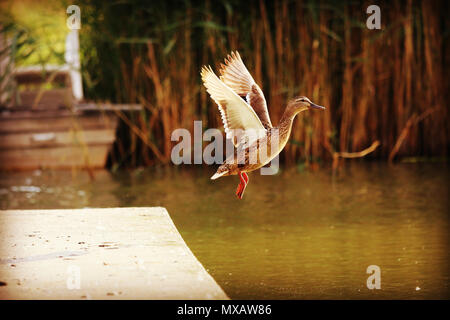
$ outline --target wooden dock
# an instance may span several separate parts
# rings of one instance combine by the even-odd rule
[[[68,64],[62,66],[38,66],[16,67],[13,73],[15,84],[10,101],[0,101],[0,171],[15,171],[45,169],[71,169],[80,168],[90,170],[104,168],[116,137],[116,131],[119,121],[118,114],[123,116],[123,112],[135,112],[143,109],[140,104],[116,104],[84,101],[82,97],[81,74]],[[77,36],[70,40],[78,43]],[[79,56],[77,51],[70,56]],[[77,43],[73,48],[79,48]]]
[[[12,210],[0,211],[0,299],[229,299],[226,295],[195,257],[181,237],[165,208],[158,207],[150,208],[116,208],[60,210]]]
[[[80,168],[96,169],[105,167],[108,153],[114,141],[118,119],[111,112],[107,113],[99,111],[72,111],[63,109],[53,110],[38,109],[34,110],[20,109],[16,108],[11,110],[0,110],[0,171],[23,170],[33,170],[43,168],[65,169]]]

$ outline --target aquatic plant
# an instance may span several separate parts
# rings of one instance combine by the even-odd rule
[[[112,2],[83,0],[78,4],[82,9],[81,45],[82,65],[85,94],[89,99],[142,104],[145,108],[140,114],[123,113],[119,115],[127,125],[121,128],[110,162],[116,166],[136,166],[170,162],[170,132],[180,127],[192,130],[194,120],[202,120],[205,127],[221,127],[220,118],[215,106],[202,88],[199,72],[203,64],[213,64],[232,50],[238,50],[266,96],[273,121],[277,123],[285,108],[284,102],[296,95],[306,95],[329,110],[323,114],[312,113],[296,119],[291,140],[282,154],[282,160],[287,164],[301,163],[314,167],[317,163],[351,155],[366,154],[364,150],[372,151],[367,157],[387,159],[408,156],[447,156],[450,133],[448,122],[448,82],[445,78],[449,57],[449,21],[445,14],[449,10],[447,1],[383,1],[377,4],[381,7],[381,30],[369,30],[366,25],[368,1],[298,0],[244,2],[231,0],[195,2],[178,0],[159,2],[128,0]]]

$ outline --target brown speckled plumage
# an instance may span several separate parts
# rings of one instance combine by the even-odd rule
[[[280,153],[285,146],[289,138],[291,131],[294,118],[300,112],[308,108],[298,108],[293,99],[286,109],[277,127],[268,128],[265,136],[259,139],[248,147],[244,148],[236,148],[233,155],[227,158],[222,165],[218,168],[217,173],[225,173],[221,176],[236,175],[240,172],[250,172],[259,169],[271,161],[274,157]],[[256,152],[258,163],[250,163],[250,155],[252,152]],[[278,146],[274,146],[272,145],[274,141],[271,136],[278,133]],[[266,145],[267,145],[267,152],[264,153],[265,150],[260,147]]]

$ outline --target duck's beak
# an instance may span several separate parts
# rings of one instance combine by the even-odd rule
[[[310,104],[310,108],[325,110],[326,108],[323,106],[318,105],[311,102]]]

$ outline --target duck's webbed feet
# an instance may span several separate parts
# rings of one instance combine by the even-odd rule
[[[248,183],[249,179],[248,175],[244,172],[240,172],[239,174],[240,182],[237,188],[236,192],[236,196],[240,199],[242,199],[243,195],[244,192]]]

